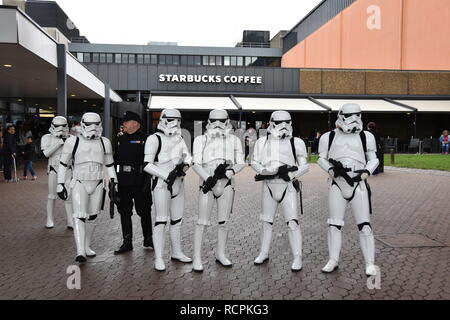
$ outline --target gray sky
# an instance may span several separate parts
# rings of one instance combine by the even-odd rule
[[[242,39],[242,30],[269,30],[272,38],[279,30],[289,30],[309,12],[321,0],[227,0],[223,1],[211,0],[178,0],[174,1],[126,0],[56,0],[60,6],[72,20],[83,36],[84,35],[93,43],[146,44],[150,41],[176,42],[180,45],[207,46],[233,46]]]

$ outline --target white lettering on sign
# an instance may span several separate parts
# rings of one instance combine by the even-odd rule
[[[237,84],[262,84],[263,81],[262,76],[255,76],[241,75],[237,76],[233,75],[226,75],[222,77],[221,75],[205,75],[179,74],[181,75],[173,74],[159,74],[158,76],[159,82],[172,83],[216,83]]]

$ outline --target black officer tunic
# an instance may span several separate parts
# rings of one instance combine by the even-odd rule
[[[120,201],[118,207],[121,218],[122,230],[124,239],[132,239],[132,223],[131,219],[133,206],[133,200],[137,214],[140,216],[144,239],[150,240],[152,235],[151,210],[152,201],[150,187],[146,184],[150,178],[148,174],[143,171],[144,165],[144,150],[146,138],[145,134],[138,130],[138,131],[132,134],[125,133],[118,138],[115,156],[115,160],[118,182],[118,193]]]

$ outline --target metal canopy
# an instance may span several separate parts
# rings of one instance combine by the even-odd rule
[[[155,96],[153,94],[149,100],[148,105],[149,109],[156,110],[160,110],[168,108],[175,108],[181,110],[210,110],[215,109],[238,110],[237,106],[233,102],[230,97],[204,96],[167,96],[161,95]]]
[[[411,112],[411,109],[380,99],[316,99],[317,101],[331,108],[331,111],[339,111],[343,104],[350,103],[355,103],[360,105],[362,112]]]

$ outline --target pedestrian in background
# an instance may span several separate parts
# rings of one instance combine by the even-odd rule
[[[383,173],[384,171],[384,151],[382,146],[380,137],[377,131],[376,124],[375,122],[370,122],[367,124],[367,128],[370,133],[372,133],[375,138],[376,146],[377,147],[376,154],[379,161],[379,165],[378,166],[373,173],[375,175],[379,173]]]
[[[4,176],[6,182],[13,182],[11,175],[11,168],[13,164],[13,157],[16,157],[17,147],[15,133],[15,125],[9,125],[4,136],[4,142],[2,152],[3,152]]]
[[[443,154],[448,155],[450,143],[450,139],[449,132],[448,130],[444,130],[442,134],[439,139],[440,143],[441,143],[442,153]]]
[[[37,177],[33,168],[33,162],[35,153],[35,149],[32,136],[27,138],[27,143],[23,148],[22,154],[24,161],[24,167],[23,180],[27,180],[27,175],[28,171],[30,172],[32,180],[36,180],[38,178]]]

